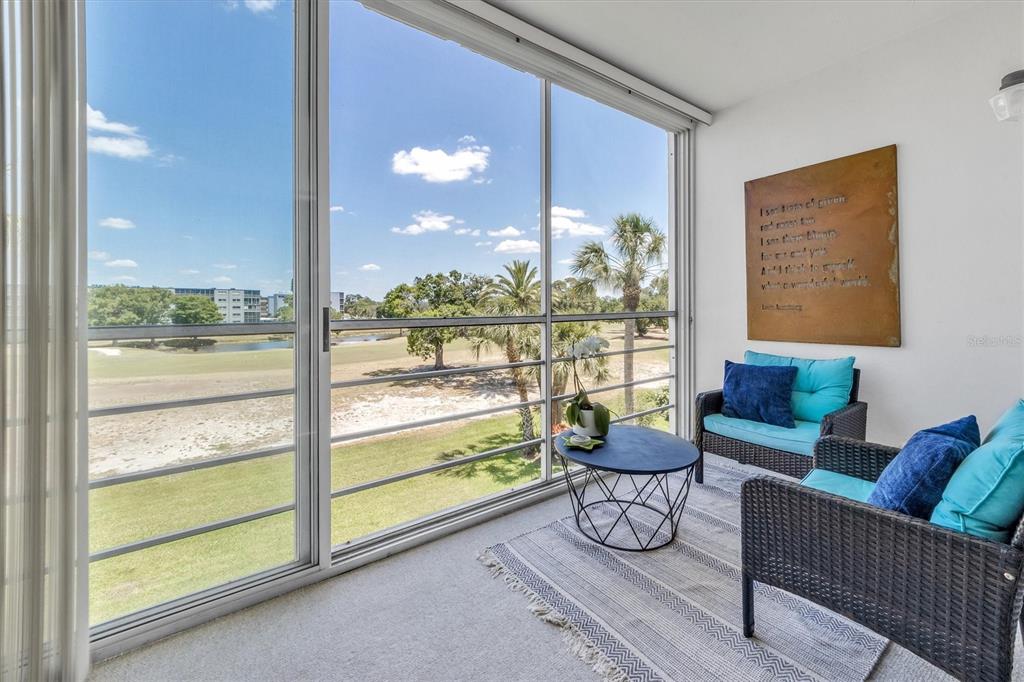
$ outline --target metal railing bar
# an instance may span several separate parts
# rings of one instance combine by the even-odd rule
[[[544,363],[540,360],[532,360],[513,363],[456,368],[380,376],[331,383],[331,389],[354,387],[382,383],[388,383],[404,381],[410,381],[482,372],[499,371],[525,367],[538,366]]]
[[[598,321],[628,319],[655,318],[674,318],[677,312],[671,311],[637,311],[635,312],[618,312],[596,313],[568,314],[560,314],[556,313],[552,315],[553,323],[573,321]]]
[[[421,420],[402,423],[340,435],[332,437],[330,442],[334,444],[369,437],[387,434],[418,428],[508,411],[542,404],[542,400],[538,399],[530,401],[507,404],[477,410]]]
[[[174,400],[132,404],[93,409],[89,411],[89,418],[111,416],[150,411],[199,406],[220,403],[282,396],[294,394],[294,387],[285,389],[272,389],[230,394],[225,394],[203,397]]]
[[[669,380],[675,376],[670,373],[628,382],[606,386],[586,390],[588,394],[593,394],[615,390],[660,381]],[[568,393],[556,396],[553,396],[552,400],[564,400],[573,397],[576,393]]]
[[[287,444],[237,454],[201,460],[194,462],[111,476],[93,480],[89,484],[90,490],[181,473],[231,464],[239,462],[294,452],[294,444]]]
[[[331,331],[362,330],[404,329],[446,327],[493,326],[507,325],[543,324],[546,318],[542,315],[529,315],[527,316],[504,316],[441,318],[383,318],[365,319],[331,320],[330,327]]]
[[[607,351],[594,354],[590,357],[607,357],[660,350],[671,349],[675,347],[671,344],[662,344],[664,345],[637,347],[631,350],[623,350]],[[552,362],[567,362],[572,360],[572,357],[566,356],[552,358]]]
[[[333,499],[396,482],[466,464],[544,443],[542,438],[536,438],[531,440],[509,445],[453,460],[438,463],[417,469],[346,487],[332,492],[330,497]]]
[[[94,562],[184,539],[205,533],[222,529],[294,510],[294,503],[285,504],[260,511],[241,515],[220,521],[202,525],[122,545],[90,554],[90,562]]]
[[[112,340],[130,340],[228,336],[258,335],[265,334],[295,334],[295,322],[263,322],[259,323],[229,323],[186,325],[135,325],[88,327],[88,340],[93,341]]]
[[[664,406],[653,408],[610,420],[612,424],[630,420],[659,412],[667,411],[676,407],[675,403],[671,403]]]

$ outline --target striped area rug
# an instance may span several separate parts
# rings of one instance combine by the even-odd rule
[[[609,680],[863,680],[870,674],[888,641],[834,613],[783,591],[756,584],[756,638],[742,637],[740,576],[739,487],[746,474],[726,467],[705,465],[705,485],[693,484],[676,541],[661,549],[643,553],[610,550],[593,543],[580,533],[571,516],[503,543],[487,548],[479,559],[511,587],[528,595],[532,611],[544,620],[562,628],[573,651]]]

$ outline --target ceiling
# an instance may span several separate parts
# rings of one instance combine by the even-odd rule
[[[977,4],[977,2],[916,0],[803,2],[788,1],[554,0],[487,0],[501,9],[712,113],[801,78]]]

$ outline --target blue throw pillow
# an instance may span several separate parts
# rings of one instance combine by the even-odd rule
[[[791,404],[791,397],[793,385],[797,372],[797,367],[763,366],[749,365],[725,361],[725,375],[723,389],[723,403],[722,414],[726,416],[760,422],[788,428],[795,428]]]
[[[943,492],[960,463],[973,451],[980,446],[980,432],[975,416],[971,415],[944,425],[923,430],[914,434],[897,455],[883,470],[867,502],[878,507],[897,511],[920,518],[928,518],[937,504],[941,501]]]

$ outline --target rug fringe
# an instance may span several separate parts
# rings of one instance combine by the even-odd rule
[[[606,655],[568,620],[512,573],[508,571],[502,562],[487,548],[478,556],[478,560],[489,569],[492,577],[500,577],[510,590],[522,593],[527,596],[530,611],[544,622],[551,624],[561,629],[563,639],[569,646],[569,650],[586,664],[590,665],[593,671],[608,682],[628,682],[628,675],[618,667],[616,663]]]

